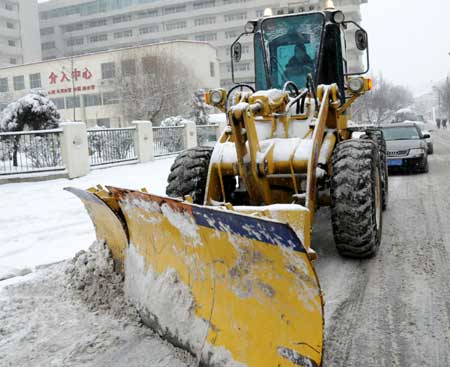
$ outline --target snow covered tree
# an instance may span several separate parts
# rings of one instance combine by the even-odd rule
[[[413,95],[410,90],[402,86],[396,85],[388,81],[380,74],[378,77],[374,78],[374,89],[357,100],[353,106],[352,114],[355,121],[378,125],[385,123],[393,122],[395,119],[395,112],[402,108],[412,105],[414,101]]]
[[[198,81],[178,59],[168,52],[156,54],[148,54],[144,58],[130,52],[120,63],[122,64],[121,72],[113,79],[114,87],[117,92],[121,111],[127,121],[138,120],[149,120],[155,123],[167,116],[182,115],[188,115],[191,111],[191,96],[198,85]],[[133,60],[142,60],[138,63],[130,61]]]
[[[41,130],[50,129],[58,127],[60,116],[54,103],[48,99],[46,92],[39,90],[35,90],[9,105],[4,109],[0,115],[0,132],[17,132],[25,130]],[[32,157],[33,166],[39,167],[43,164],[41,151],[38,155],[34,148],[40,143],[45,143],[45,137],[34,137],[24,149],[24,152]],[[14,167],[18,165],[17,159],[20,143],[20,136],[18,135],[9,138],[4,138],[12,141],[4,144],[13,146],[11,154]],[[50,156],[46,156],[44,160],[59,160],[59,149],[58,152],[49,152]],[[40,142],[33,141],[38,138]]]

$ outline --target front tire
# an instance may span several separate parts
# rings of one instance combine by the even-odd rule
[[[331,197],[331,212],[333,232],[337,250],[341,255],[354,258],[365,258],[373,256],[377,251],[380,245],[382,228],[382,187],[380,160],[377,146],[372,140],[356,139],[341,142],[337,145],[332,158]]]

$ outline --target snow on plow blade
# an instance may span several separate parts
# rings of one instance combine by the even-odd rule
[[[111,196],[116,199],[125,223],[115,219],[117,210],[93,193],[74,189],[68,189],[83,201],[95,226],[98,239],[109,241],[106,237],[117,230],[109,226],[121,225],[121,231],[130,238],[124,251],[114,251],[124,263],[126,294],[137,307],[145,322],[174,344],[188,350],[208,366],[251,367],[320,366],[322,358],[323,330],[323,303],[319,285],[314,269],[300,240],[288,224],[222,209],[200,206],[142,192],[108,187]],[[124,238],[112,238],[116,247]],[[101,218],[107,210],[109,219]]]

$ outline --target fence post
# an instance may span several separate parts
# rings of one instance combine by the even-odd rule
[[[196,125],[193,121],[188,121],[185,123],[185,127],[184,131],[185,135],[184,141],[185,139],[185,149],[189,149],[197,146],[198,145],[197,140],[197,134]]]
[[[88,143],[86,124],[82,122],[65,122],[60,124],[63,131],[61,144],[62,146],[62,157],[70,179],[87,175],[90,170]]]
[[[136,142],[137,156],[140,163],[151,161],[154,160],[154,148],[153,133],[153,129],[151,121],[132,121],[132,124],[136,126]]]
[[[221,120],[218,125],[218,126],[216,130],[216,136],[218,142],[220,137],[221,136],[228,124],[226,120],[223,121]]]

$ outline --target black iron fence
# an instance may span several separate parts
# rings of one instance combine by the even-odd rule
[[[132,128],[101,128],[89,129],[87,130],[90,161],[90,166],[95,166],[114,163],[137,160],[137,156],[135,143],[136,139],[136,130],[133,126]]]
[[[184,136],[185,126],[175,126],[173,127],[154,127],[153,130],[154,156],[162,156],[170,154],[178,153],[185,149],[185,140]]]
[[[14,132],[0,133],[0,175],[63,170],[65,169],[61,154],[61,139],[62,129],[55,129],[53,130]]]
[[[218,125],[214,124],[209,124],[211,125],[197,125],[197,141],[199,146],[214,146],[217,140],[217,135]]]

